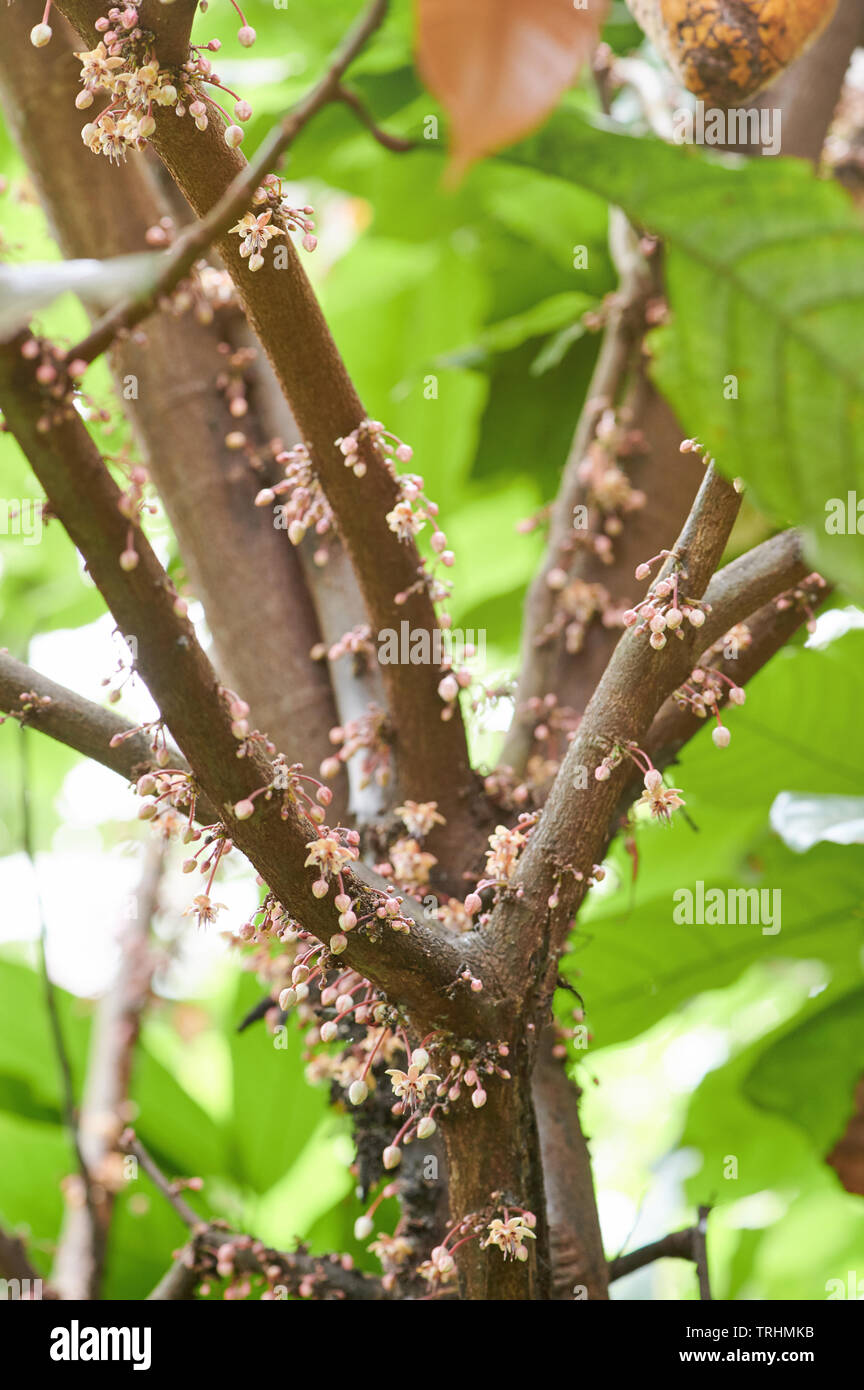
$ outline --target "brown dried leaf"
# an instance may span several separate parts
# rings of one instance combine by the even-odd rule
[[[806,50],[827,25],[836,10],[837,0],[626,0],[636,20],[685,86],[699,98],[723,107],[745,102],[766,86]]]
[[[570,0],[418,0],[417,62],[424,81],[448,113],[452,130],[451,147],[454,173],[461,173],[470,163],[528,134],[542,122],[574,80],[596,44],[608,0],[588,0],[583,9]]]

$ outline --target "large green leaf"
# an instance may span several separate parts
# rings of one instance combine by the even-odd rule
[[[797,161],[724,159],[591,126],[578,112],[565,110],[505,158],[575,183],[622,207],[633,221],[664,239],[671,322],[653,337],[656,377],[687,431],[702,437],[726,473],[751,481],[757,499],[776,519],[801,524],[810,538],[812,555],[827,573],[864,592],[864,548],[858,535],[827,535],[826,504],[853,491],[864,499],[864,334],[861,330],[864,295],[864,244],[858,211],[844,190]]]
[[[836,973],[834,988],[857,983],[857,955],[861,940],[860,902],[864,892],[864,862],[858,848],[822,844],[801,857],[767,834],[772,799],[783,789],[849,793],[860,787],[864,768],[864,751],[854,731],[862,700],[862,634],[853,632],[820,651],[798,646],[779,655],[750,686],[746,704],[727,716],[734,736],[728,750],[716,750],[705,729],[684,749],[673,779],[683,789],[691,824],[677,815],[669,828],[641,822],[637,829],[640,863],[635,892],[630,889],[630,863],[619,847],[613,861],[624,882],[616,892],[595,894],[580,915],[568,969],[581,972],[574,982],[584,996],[598,1045],[634,1036],[695,994],[730,983],[752,964],[774,958],[813,958],[826,961]],[[673,922],[673,892],[701,881],[708,887],[765,887],[782,891],[782,928],[778,935],[763,935],[758,926],[685,926]]]

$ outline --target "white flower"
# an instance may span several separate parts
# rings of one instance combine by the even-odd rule
[[[248,212],[228,231],[241,237],[240,257],[249,259],[250,269],[255,270],[260,269],[264,262],[261,253],[273,237],[285,235],[281,228],[271,225],[272,210],[268,210],[256,216],[253,212]]]
[[[528,1252],[522,1243],[527,1239],[536,1239],[534,1232],[531,1228],[525,1215],[517,1215],[509,1218],[506,1222],[499,1218],[494,1218],[487,1227],[488,1234],[485,1240],[481,1241],[481,1248],[494,1245],[501,1249],[505,1259],[527,1260]]]
[[[661,772],[653,768],[644,775],[644,790],[638,804],[649,806],[652,816],[669,821],[672,811],[686,804],[680,794],[681,789],[664,787]]]
[[[307,843],[306,847],[309,853],[304,866],[319,866],[323,873],[334,875],[339,873],[345,865],[356,857],[355,852],[340,845],[334,836],[326,836]]]
[[[391,1077],[391,1084],[395,1095],[413,1109],[425,1101],[426,1088],[432,1084],[440,1081],[440,1076],[427,1071],[422,1071],[420,1067],[412,1063],[408,1068],[407,1072],[397,1069],[388,1069],[386,1074]]]
[[[437,802],[418,803],[407,799],[404,804],[397,807],[395,813],[401,817],[407,829],[412,836],[422,837],[431,832],[436,824],[445,824],[445,818],[437,811]]]

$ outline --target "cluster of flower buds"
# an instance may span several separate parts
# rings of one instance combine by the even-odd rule
[[[182,837],[185,844],[200,840],[204,831],[194,825],[194,816],[197,788],[192,775],[186,771],[167,767],[171,752],[162,745],[155,753],[158,767],[140,776],[136,783],[136,794],[143,799],[137,817],[143,820],[161,820],[167,816],[167,830],[175,828],[174,812],[181,811],[186,815],[185,829]],[[209,834],[219,827],[212,826],[207,828]],[[165,735],[160,724],[159,732]],[[121,739],[129,735],[117,735]]]
[[[450,595],[450,586],[434,573],[438,564],[450,569],[456,557],[449,548],[446,535],[437,522],[439,507],[425,496],[423,477],[416,474],[399,474],[395,465],[410,462],[413,457],[413,449],[387,429],[382,422],[368,419],[362,421],[352,432],[334,441],[344,456],[345,463],[359,479],[366,475],[368,464],[363,449],[372,449],[381,458],[397,485],[398,495],[395,504],[386,515],[388,527],[400,540],[409,541],[418,536],[428,521],[433,526],[429,542],[434,558],[431,564],[421,560],[419,577],[415,584],[395,596],[395,602],[402,606],[415,591],[426,588],[434,604],[443,603]]]
[[[448,670],[438,683],[437,692],[444,705],[440,715],[441,720],[446,722],[452,718],[458,706],[459,694],[470,686],[473,678],[467,667],[462,667],[455,670]]]
[[[154,761],[160,769],[167,769],[171,759],[171,751],[168,746],[167,737],[164,724],[160,718],[114,734],[109,741],[109,747],[114,748],[121,746],[124,742],[142,732],[152,734],[151,743],[151,749]],[[149,791],[138,793],[142,795],[150,795]]]
[[[241,421],[247,416],[249,408],[247,396],[247,375],[254,365],[258,354],[256,349],[248,346],[237,347],[226,342],[219,342],[217,350],[224,360],[224,365],[217,374],[215,382],[216,388],[225,400],[231,419]],[[193,288],[190,283],[190,301],[187,307],[191,307]]]
[[[733,705],[743,705],[746,698],[745,691],[720,670],[703,664],[693,669],[687,681],[672,696],[680,708],[689,708],[698,718],[703,719],[711,715],[716,719],[716,726],[712,732],[712,738],[715,745],[721,748],[727,747],[731,740],[731,733],[721,720],[720,707],[726,699]]]
[[[616,745],[606,757],[595,768],[595,780],[608,781],[612,772],[625,758],[629,758],[643,774],[644,790],[637,804],[646,807],[654,818],[667,822],[671,819],[672,811],[685,805],[680,789],[667,787],[664,783],[662,773],[655,768],[649,755],[633,743]]]
[[[311,253],[317,246],[313,217],[314,210],[311,206],[295,207],[282,197],[280,178],[269,174],[253,195],[253,206],[263,211],[247,211],[229,231],[241,238],[239,253],[242,259],[248,259],[249,269],[253,272],[260,270],[264,264],[264,252],[272,238],[282,237],[295,230],[302,232],[302,245]]]
[[[547,900],[547,904],[550,909],[555,909],[559,907],[561,899],[561,890],[565,875],[569,875],[578,883],[586,883],[588,887],[592,887],[606,879],[606,868],[601,864],[593,864],[587,879],[583,871],[569,867],[557,877],[554,888]]]
[[[45,403],[45,412],[37,422],[37,432],[44,434],[53,426],[76,417],[76,406],[83,403],[75,383],[86,373],[88,363],[80,359],[66,360],[61,349],[37,337],[27,337],[20,346],[21,357],[33,364],[35,379]],[[93,408],[91,403],[87,418],[95,422],[107,423],[111,417],[106,410]]]
[[[433,1298],[453,1284],[456,1278],[455,1252],[471,1240],[479,1240],[481,1249],[494,1248],[499,1249],[504,1259],[525,1262],[530,1254],[525,1242],[536,1239],[537,1216],[528,1209],[503,1200],[503,1194],[495,1193],[492,1197],[492,1205],[483,1213],[473,1213],[461,1219],[449,1228],[442,1242],[431,1251],[429,1258],[419,1266],[418,1272],[428,1286],[427,1300]],[[503,1215],[492,1214],[500,1211]]]
[[[360,787],[365,787],[372,781],[380,787],[386,787],[390,782],[392,771],[392,755],[389,736],[389,720],[386,712],[372,703],[361,715],[341,726],[335,726],[329,730],[329,740],[339,752],[323,760],[320,769],[321,776],[327,781],[336,777],[344,765],[355,755],[362,753]]]
[[[594,437],[578,469],[578,480],[583,486],[588,503],[599,512],[599,528],[589,529],[581,524],[584,520],[581,507],[574,515],[574,522],[603,563],[611,564],[615,560],[611,541],[622,533],[626,515],[644,507],[647,499],[643,491],[634,488],[617,461],[645,447],[641,432],[632,430],[616,416],[611,408],[603,411],[598,421]]]
[[[4,723],[7,718],[13,718],[23,721],[28,718],[51,706],[53,699],[49,696],[40,696],[36,691],[28,691],[19,693],[20,710],[10,711],[6,713],[0,714],[0,726]]]
[[[566,649],[569,654],[576,654],[582,650],[589,625],[597,617],[606,628],[620,624],[621,616],[605,586],[598,583],[590,583],[577,576],[571,576],[563,566],[557,565],[547,571],[545,581],[548,588],[555,595],[553,616],[539,634],[540,645],[552,641],[563,629]]]
[[[813,572],[797,586],[781,595],[775,601],[775,608],[781,612],[786,611],[793,606],[799,607],[807,616],[806,628],[809,632],[813,632],[816,626],[815,607],[821,600],[826,586],[826,581],[819,573]]]
[[[249,820],[256,811],[255,800],[262,796],[267,803],[278,797],[281,802],[281,814],[283,819],[288,819],[292,806],[298,806],[313,823],[322,825],[325,819],[325,808],[332,804],[333,792],[316,778],[305,772],[301,763],[289,765],[283,755],[277,755],[272,764],[273,774],[269,782],[249,793],[233,806],[233,815],[240,821]],[[314,790],[314,794],[306,787],[307,782]]]
[[[118,510],[130,523],[127,533],[126,546],[117,559],[121,569],[127,572],[134,570],[139,565],[139,555],[135,547],[135,527],[140,525],[143,514],[155,515],[158,509],[154,502],[145,502],[144,489],[149,480],[148,471],[138,464],[130,469],[128,486],[122,491],[117,503]],[[188,610],[187,600],[175,595],[174,609],[178,616],[185,616]]]
[[[231,719],[231,731],[238,744],[235,757],[242,759],[257,751],[261,751],[268,757],[273,757],[276,753],[276,747],[268,737],[257,730],[250,730],[249,721],[250,708],[247,702],[230,689],[220,685],[220,692],[226,703]]]
[[[672,572],[653,583],[645,599],[623,614],[624,626],[635,628],[636,634],[648,633],[651,647],[658,651],[664,647],[670,634],[683,638],[686,624],[698,629],[703,625],[711,607],[701,601],[683,597],[680,592],[681,582],[686,576],[680,561],[674,551],[663,550],[649,560],[636,567],[635,578],[640,581],[648,578],[654,565],[662,559],[672,559],[673,565]]]
[[[333,513],[312,464],[307,446],[301,443],[290,450],[277,453],[275,461],[284,467],[284,480],[259,491],[255,499],[255,506],[270,506],[280,501],[279,518],[281,526],[287,529],[289,539],[295,546],[301,543],[308,531],[312,531],[318,538],[324,538],[332,531],[334,523]],[[322,565],[327,559],[326,547],[315,551],[315,562]]]
[[[93,50],[75,54],[82,65],[82,89],[75,100],[78,110],[89,110],[97,95],[110,97],[108,106],[82,129],[82,138],[89,149],[119,163],[130,149],[142,150],[156,128],[154,109],[171,107],[181,117],[188,113],[199,130],[207,129],[211,115],[203,96],[205,87],[216,88],[234,100],[233,118],[211,96],[211,101],[225,119],[224,140],[231,149],[241,145],[244,134],[241,123],[252,118],[252,106],[223,84],[205,53],[219,51],[222,43],[215,39],[204,45],[193,45],[186,61],[177,69],[161,69],[152,51],[152,34],[141,28],[137,6],[130,4],[123,8],[113,7],[94,24],[101,39]],[[50,38],[50,30],[44,22],[32,31],[31,40],[39,47]],[[243,21],[237,39],[246,48],[254,42],[256,32]]]
[[[486,853],[485,874],[476,887],[466,898],[464,904],[465,909],[472,917],[480,911],[479,921],[483,924],[488,918],[488,912],[481,912],[483,906],[481,892],[492,887],[495,898],[501,890],[508,888],[515,873],[519,856],[540,816],[538,812],[524,812],[519,815],[516,825],[509,827],[499,824],[488,838],[490,848]]]
[[[371,446],[387,464],[392,476],[397,477],[395,463],[409,463],[413,457],[413,449],[393,434],[379,421],[365,419],[348,435],[337,438],[335,443],[343,455],[346,467],[350,467],[358,478],[364,477],[367,470],[367,465],[362,452],[364,444]]]
[[[372,639],[371,627],[367,624],[359,624],[343,634],[329,648],[323,643],[314,646],[310,653],[313,659],[323,659],[327,657],[332,663],[346,656],[351,656],[354,671],[367,669],[376,657],[376,649]]]

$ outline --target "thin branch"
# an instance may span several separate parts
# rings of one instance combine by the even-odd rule
[[[167,1177],[131,1129],[127,1129],[120,1136],[118,1143],[119,1150],[134,1157],[172,1207],[182,1222],[192,1231],[196,1233],[206,1229],[208,1223],[200,1217],[181,1195],[178,1184]]]
[[[605,781],[595,779],[594,770],[615,745],[640,744],[660,706],[691,670],[702,645],[694,628],[680,641],[671,641],[660,652],[652,649],[646,637],[629,628],[619,642],[591,700],[555,780],[540,819],[519,862],[513,884],[514,891],[494,910],[488,931],[493,953],[506,977],[521,982],[520,1007],[543,1017],[557,979],[557,959],[566,941],[575,913],[584,898],[593,867],[603,859],[620,795],[632,774],[626,758]],[[740,506],[740,498],[711,465],[674,549],[687,574],[686,593],[695,600],[702,597],[725,547]],[[670,558],[662,574],[671,573],[674,564]]]
[[[0,707],[24,726],[36,729],[132,782],[159,767],[149,734],[134,727],[129,721],[59,684],[6,653],[0,652]],[[196,819],[210,825],[218,819],[217,812],[203,795],[196,800]],[[188,765],[181,752],[171,749],[171,766],[187,771]],[[123,739],[112,747],[112,739]]]
[[[115,1186],[111,1165],[123,1124],[122,1109],[127,1100],[134,1056],[143,1012],[149,997],[154,960],[149,948],[150,927],[157,908],[165,851],[164,841],[153,839],[145,846],[144,865],[134,902],[135,912],[118,939],[120,961],[117,975],[100,1001],[92,1031],[87,1072],[80,1109],[79,1128],[81,1146],[94,1186],[95,1226],[87,1210],[77,1206],[68,1207],[56,1253],[52,1280],[64,1299],[93,1299],[99,1296],[113,1210]]]
[[[380,1301],[388,1298],[381,1279],[353,1268],[338,1255],[312,1256],[303,1248],[289,1252],[275,1250],[248,1236],[239,1235],[212,1226],[184,1246],[163,1278],[148,1296],[148,1301],[192,1300],[200,1283],[223,1279],[250,1276],[264,1279],[269,1298],[298,1297],[324,1301]]]
[[[635,1251],[618,1257],[609,1263],[609,1281],[613,1282],[660,1259],[673,1258],[688,1260],[696,1264],[701,1300],[710,1301],[712,1297],[707,1263],[707,1220],[711,1208],[704,1206],[699,1208],[698,1221],[696,1225],[670,1234]]]
[[[777,598],[788,599],[788,605],[778,608],[776,600],[765,605],[754,614],[739,616],[736,621],[745,623],[749,633],[749,642],[736,647],[728,656],[702,653],[697,664],[712,666],[734,680],[739,687],[745,687],[811,616],[812,608],[803,608],[792,590],[789,595],[781,594]],[[643,743],[656,766],[663,768],[673,761],[682,748],[705,724],[689,707],[683,707],[670,697],[659,710]],[[813,598],[814,609],[832,594],[831,586],[824,585]]]
[[[30,772],[28,732],[22,725],[20,732],[22,847],[30,866],[39,923],[39,969],[54,1050],[59,1072],[61,1101],[65,1123],[76,1158],[89,1220],[95,1227],[96,1217],[96,1204],[91,1173],[82,1149],[74,1080],[57,1001],[57,994],[49,972],[47,956],[47,923],[39,883],[31,814],[31,776]]]
[[[171,1267],[148,1297],[148,1301],[188,1300],[194,1296],[195,1287],[211,1277],[224,1278],[247,1274],[265,1277],[272,1290],[283,1286],[286,1294],[348,1299],[375,1300],[386,1297],[381,1280],[355,1270],[338,1256],[311,1256],[302,1248],[292,1252],[278,1252],[250,1236],[233,1232],[222,1226],[203,1221],[179,1193],[178,1185],[166,1176],[133,1131],[128,1130],[121,1136],[120,1147],[135,1158],[192,1234],[192,1239],[177,1255]]]
[[[270,132],[250,162],[245,165],[208,213],[181,233],[168,253],[158,274],[146,290],[128,298],[106,313],[66,355],[68,361],[90,362],[103,353],[121,330],[128,331],[157,308],[160,300],[187,276],[198,259],[245,211],[252,195],[268,172],[313,116],[330,101],[342,100],[340,81],[345,71],[384,20],[390,0],[374,0],[366,14],[345,39],[325,74]]]
[[[385,131],[377,124],[359,96],[352,90],[340,84],[335,93],[335,98],[349,107],[378,143],[391,152],[396,153],[407,153],[417,148],[417,142],[408,138],[398,136]]]
[[[706,589],[704,599],[711,607],[699,637],[705,647],[709,645],[736,624],[806,576],[811,568],[804,560],[801,534],[793,529],[774,536],[750,550],[717,572]]]

